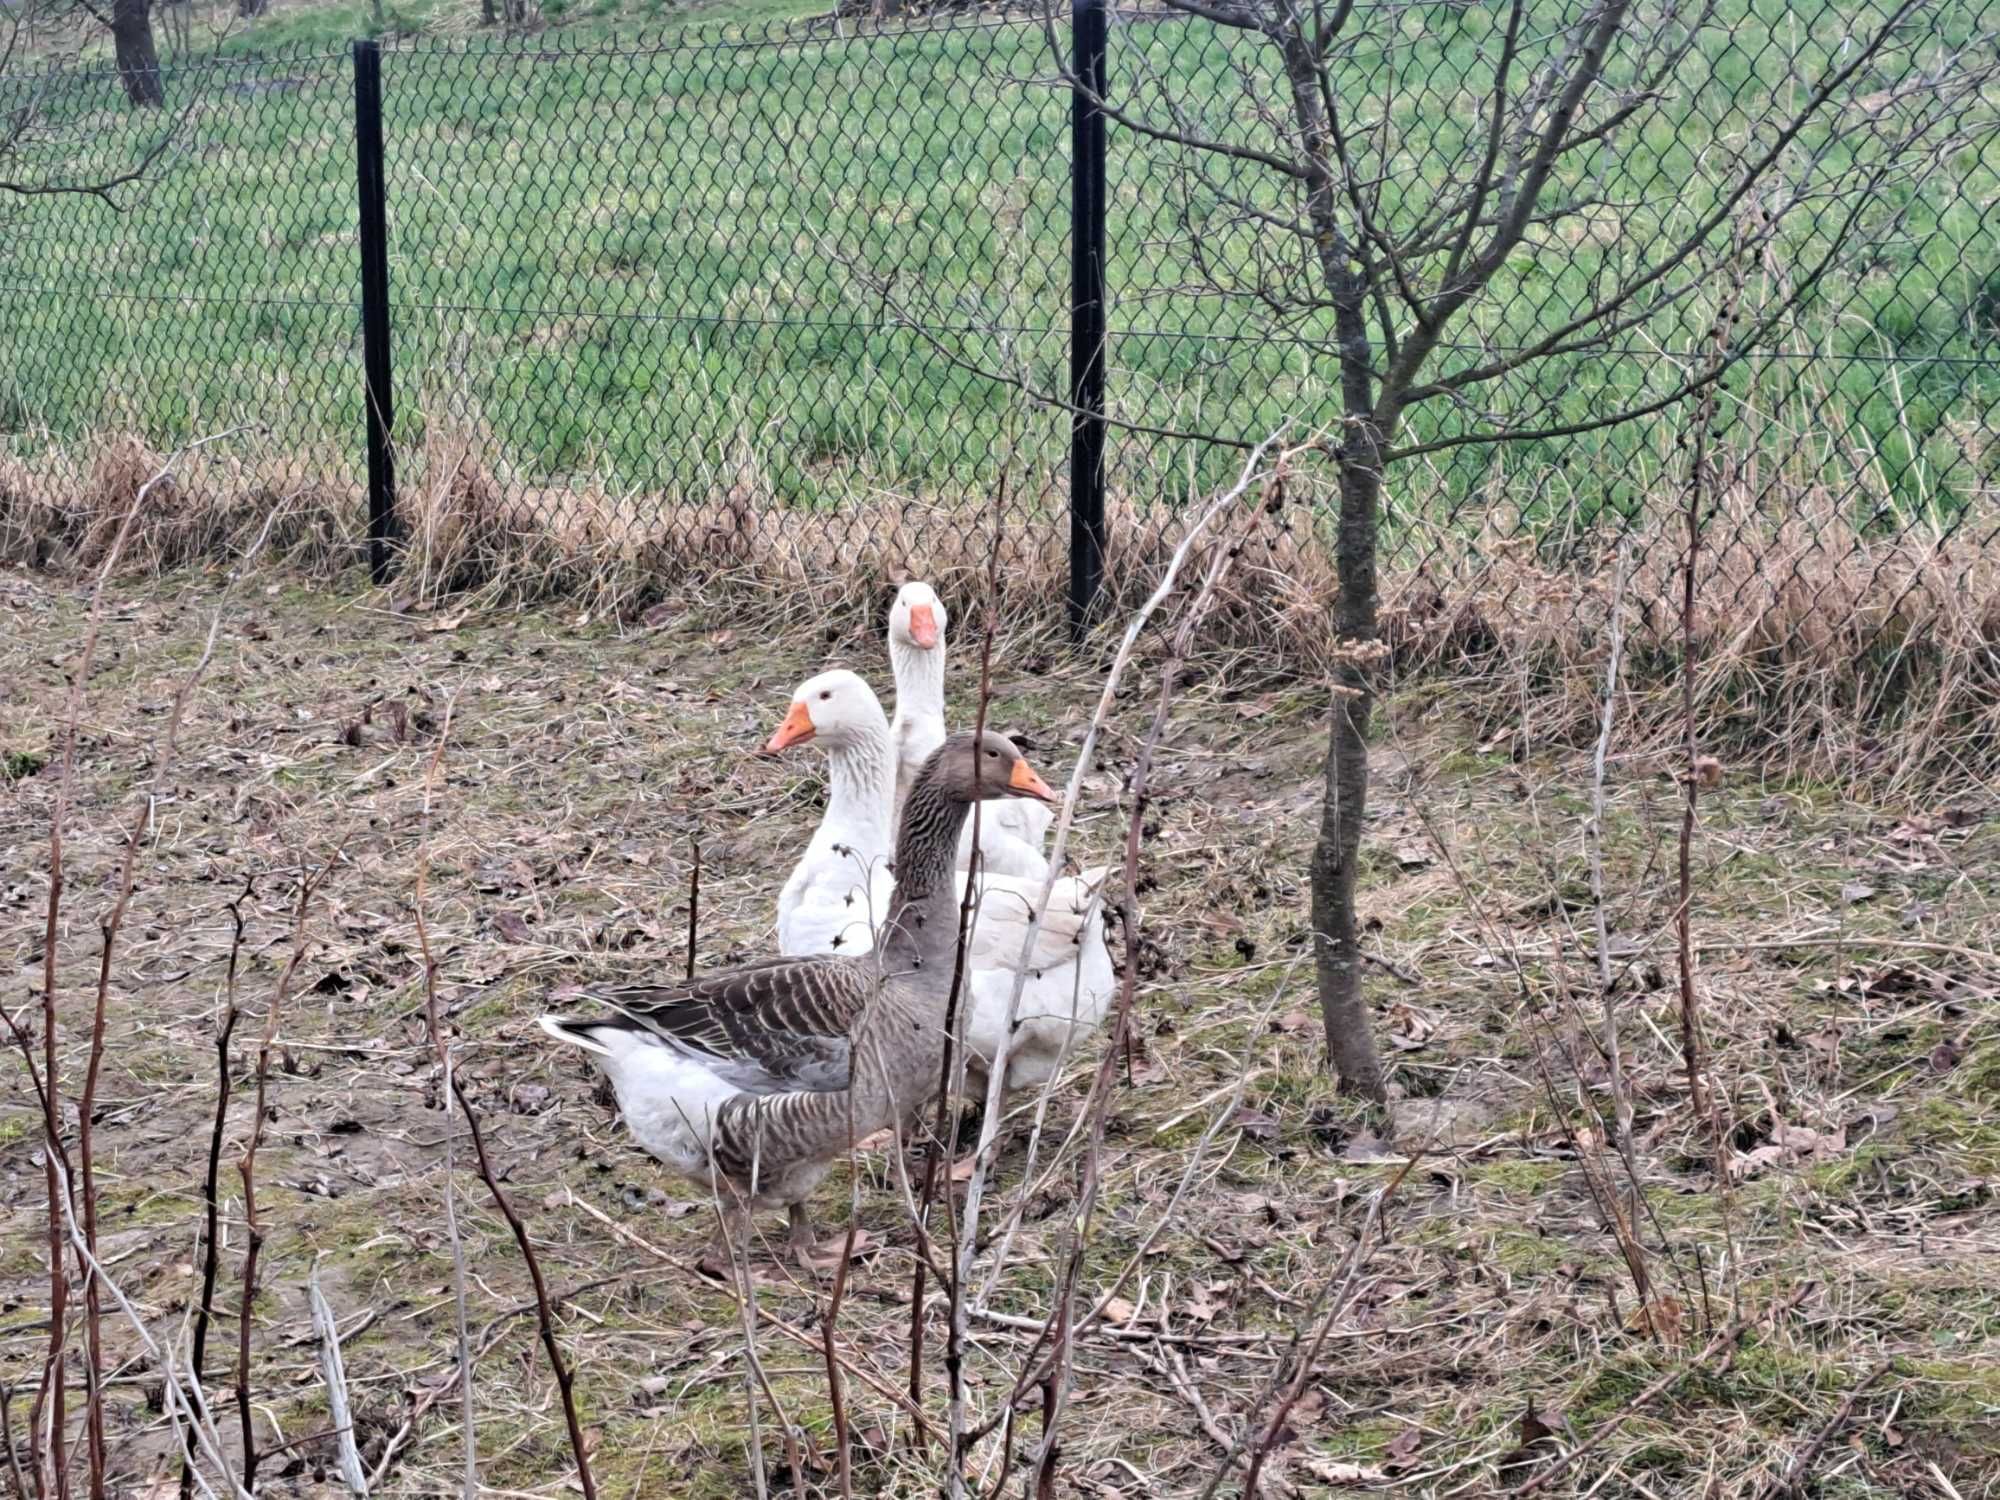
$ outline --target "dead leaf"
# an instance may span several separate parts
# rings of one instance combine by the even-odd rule
[[[1135,1317],[1138,1310],[1134,1304],[1122,1297],[1112,1297],[1103,1304],[1103,1319],[1114,1326],[1129,1326]]]
[[[1501,1481],[1507,1488],[1517,1488],[1531,1477],[1534,1467],[1551,1452],[1555,1445],[1555,1428],[1539,1416],[1531,1398],[1519,1421],[1519,1446],[1500,1457],[1497,1466]]]
[[[1857,905],[1870,899],[1878,893],[1874,888],[1864,883],[1857,882],[1842,885],[1840,894],[1844,905]]]
[[[1199,1294],[1181,1305],[1180,1311],[1186,1318],[1199,1322],[1211,1321],[1221,1311],[1220,1307]]]
[[[463,611],[455,614],[435,616],[427,627],[433,634],[454,631],[466,620],[469,612]]]
[[[1422,1436],[1420,1430],[1414,1427],[1406,1427],[1387,1445],[1385,1456],[1392,1461],[1396,1468],[1408,1467],[1421,1448]]]
[[[1400,867],[1407,871],[1414,871],[1426,868],[1434,862],[1434,855],[1428,846],[1417,843],[1409,843],[1397,847],[1393,853]]]
[[[1305,1464],[1306,1471],[1314,1478],[1331,1485],[1376,1485],[1388,1482],[1391,1475],[1384,1469],[1343,1461],[1312,1459]]]
[[[1241,1106],[1232,1114],[1230,1123],[1249,1139],[1266,1141],[1276,1138],[1279,1122],[1275,1117],[1247,1106]]]
[[[1387,1030],[1390,1042],[1400,1050],[1413,1051],[1423,1048],[1436,1030],[1436,1022],[1423,1012],[1403,1002],[1397,1002],[1390,1010]]]
[[[875,1237],[864,1229],[855,1228],[850,1245],[846,1233],[814,1246],[807,1257],[816,1269],[832,1269],[840,1264],[844,1252],[847,1259],[858,1260],[873,1254],[879,1248]]]
[[[1675,1345],[1680,1342],[1683,1320],[1682,1307],[1678,1300],[1670,1296],[1662,1296],[1635,1310],[1625,1323],[1628,1332],[1656,1337],[1665,1345]]]
[[[1949,1040],[1941,1042],[1931,1050],[1928,1056],[1929,1065],[1934,1072],[1941,1075],[1951,1072],[1962,1059],[1963,1051],[1956,1042]]]
[[[526,943],[531,941],[531,934],[524,919],[518,914],[510,910],[502,910],[494,915],[492,921],[495,930],[503,940],[512,943]]]

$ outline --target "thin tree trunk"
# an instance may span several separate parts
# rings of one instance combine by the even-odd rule
[[[1340,1091],[1386,1105],[1386,1087],[1362,993],[1359,927],[1354,898],[1368,778],[1367,731],[1372,704],[1370,653],[1376,638],[1377,503],[1381,481],[1381,453],[1395,418],[1393,391],[1382,394],[1387,419],[1377,409],[1374,362],[1364,306],[1365,284],[1341,226],[1330,124],[1319,92],[1318,61],[1302,33],[1280,40],[1306,174],[1305,197],[1321,274],[1334,307],[1346,427],[1339,452],[1341,500],[1336,557],[1339,586],[1335,625],[1340,646],[1320,826],[1310,874],[1317,986],[1330,1063],[1338,1075]]]
[[[112,16],[112,33],[118,71],[130,104],[140,108],[154,108],[164,104],[164,88],[151,25],[148,0],[115,0]]]
[[[1376,444],[1370,437],[1359,444],[1365,452],[1348,451],[1341,478],[1341,511],[1336,557],[1340,585],[1335,628],[1343,650],[1336,672],[1320,829],[1312,860],[1310,881],[1317,985],[1328,1052],[1342,1092],[1386,1104],[1385,1080],[1374,1045],[1362,984],[1363,962],[1355,894],[1369,774],[1366,736],[1373,703],[1367,652],[1375,638],[1375,530],[1380,478]]]

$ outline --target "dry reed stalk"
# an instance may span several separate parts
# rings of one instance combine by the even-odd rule
[[[65,1380],[61,1365],[67,1334],[67,1279],[62,1268],[62,1229],[56,1201],[59,1166],[68,1181],[69,1162],[61,1133],[56,980],[60,904],[63,890],[63,842],[76,770],[76,745],[84,695],[101,630],[106,585],[117,567],[149,495],[169,478],[178,458],[242,429],[231,429],[186,445],[139,484],[110,534],[92,589],[84,640],[68,688],[62,724],[61,769],[51,816],[48,867],[49,882],[43,937],[43,1082],[40,1088],[44,1117],[50,1295],[50,1335],[42,1382],[31,1409],[30,1434],[46,1431],[49,1480],[37,1465],[37,1492],[65,1500],[69,1492]],[[87,1435],[92,1500],[103,1495],[105,1478],[101,1380],[101,1344],[91,1277],[83,1268],[84,1250],[79,1248],[79,1277],[85,1290],[87,1355]],[[103,1045],[104,987],[101,983],[94,1015],[86,1094],[92,1094]],[[89,1159],[90,1126],[87,1109],[79,1124],[86,1196],[94,1193],[93,1165]],[[95,1200],[86,1204],[85,1247],[95,1252]]]
[[[596,1487],[573,1394],[574,1373],[564,1357],[554,1331],[553,1313],[543,1272],[523,1221],[493,1171],[478,1119],[458,1079],[451,1073],[447,1064],[444,1082],[450,1098],[456,1100],[474,1146],[479,1173],[517,1243],[532,1281],[539,1332],[554,1374],[579,1483],[586,1500],[596,1500]],[[426,771],[424,803],[427,820],[432,790],[448,739],[456,698],[449,700]],[[435,969],[419,899],[416,917],[425,967],[426,1001],[428,1012],[435,1017]],[[462,1361],[467,1393],[471,1360]],[[419,882],[424,867],[420,859]]]
[[[1696,700],[1718,752],[1842,780],[1892,784],[1931,774],[1985,777],[2000,763],[2000,687],[1982,665],[2000,639],[2000,540],[1914,523],[1888,536],[1869,518],[1901,514],[1867,453],[1814,410],[1800,410],[1792,426],[1828,435],[1763,463],[1749,450],[1718,469],[1731,477],[1711,492],[1703,549]],[[921,494],[889,479],[845,493],[837,520],[778,493],[747,432],[729,463],[663,490],[610,492],[600,478],[542,487],[493,458],[502,447],[472,409],[434,412],[413,477],[402,601],[422,609],[474,590],[490,600],[579,599],[591,613],[632,612],[661,597],[712,604],[753,595],[797,621],[843,618],[858,628],[873,586],[895,568],[973,589],[986,575],[986,535],[966,520],[991,502],[947,485]],[[1596,727],[1604,616],[1611,547],[1592,553],[1589,532],[1524,520],[1544,473],[1494,474],[1485,513],[1467,525],[1443,476],[1407,469],[1394,499],[1407,530],[1384,546],[1382,632],[1405,682],[1420,671],[1489,680],[1500,663],[1530,685],[1537,738],[1579,741]],[[197,454],[177,471],[169,527],[151,502],[128,560],[156,567],[208,555],[280,510],[271,551],[323,574],[353,564],[364,529],[358,488],[344,477],[324,483],[306,458],[264,454],[251,464]],[[1234,583],[1220,590],[1204,633],[1215,646],[1256,648],[1259,672],[1319,675],[1334,661],[1327,611],[1335,589],[1316,476],[1296,474],[1297,504],[1252,528]],[[1683,500],[1665,467],[1632,502],[1627,701],[1634,740],[1673,732],[1681,688],[1668,628],[1681,587]],[[97,565],[149,450],[110,431],[79,458],[52,448],[32,466],[0,460],[0,537],[59,512],[58,556]],[[1022,484],[1004,545],[1002,617],[1015,624],[1053,624],[1065,589],[1059,483]],[[1156,583],[1182,534],[1181,513],[1130,492],[1109,497],[1107,609],[1130,611]],[[67,466],[100,473],[80,481],[41,477]],[[1984,439],[1966,429],[1968,455]]]
[[[1624,588],[1629,565],[1629,548],[1620,544],[1610,604],[1610,625],[1601,726],[1592,761],[1592,812],[1589,833],[1590,874],[1596,945],[1597,976],[1603,1015],[1603,1044],[1613,1101],[1617,1145],[1632,1180],[1634,1193],[1638,1192],[1638,1173],[1631,1139],[1632,1107],[1623,1072],[1610,948],[1603,859],[1606,765],[1612,740],[1623,642]]]
[[[1049,872],[1035,901],[1016,971],[1000,1047],[988,1070],[987,1110],[968,1188],[963,1245],[975,1244],[978,1203],[994,1154],[1007,1059],[1007,1042],[1016,1021],[1032,950],[1061,862],[1083,779],[1140,631],[1172,590],[1189,553],[1208,524],[1228,510],[1248,491],[1279,433],[1256,445],[1246,458],[1234,484],[1209,504],[1175,553],[1158,588],[1129,621],[1078,754],[1056,824],[1049,860]],[[1053,1495],[1058,1461],[1058,1435],[1069,1379],[1075,1292],[1099,1187],[1099,1164],[1116,1061],[1129,1035],[1136,989],[1135,934],[1127,930],[1127,968],[1122,978],[1112,1036],[1098,1067],[1086,1111],[1090,1122],[1083,1162],[1083,1183],[1074,1236],[1058,1278],[1051,1353],[1043,1383],[1044,1415],[1033,1480],[1036,1496]],[[1146,770],[1172,700],[1177,675],[1171,669],[1164,675],[1158,708],[1132,779],[1132,831],[1140,828]],[[1232,554],[1228,548],[1217,547],[1182,629],[1183,645],[1202,612]],[[1137,831],[1128,834],[1125,877],[1128,897],[1136,884]],[[960,1282],[969,1275],[969,1265],[958,1272]]]
[[[318,1339],[322,1376],[328,1395],[328,1409],[336,1445],[336,1469],[355,1500],[367,1500],[369,1492],[366,1472],[361,1461],[355,1435],[337,1321],[318,1281],[320,1257],[316,1255],[307,1283],[310,1316]]]
[[[1589,1453],[1595,1451],[1628,1419],[1693,1370],[1706,1368],[1709,1361],[1761,1324],[1775,1325],[1776,1321],[1803,1301],[1816,1287],[1812,1281],[1802,1281],[1781,1300],[1762,1313],[1740,1314],[1716,1334],[1685,1364],[1666,1371],[1633,1396],[1578,1445],[1550,1461],[1549,1465],[1527,1479],[1514,1493],[1524,1497],[1542,1491]]]
[[[264,1133],[270,1055],[284,1005],[307,948],[306,922],[312,895],[338,859],[338,852],[318,869],[302,874],[294,912],[290,953],[268,1006],[257,1057],[253,1121],[249,1137],[237,1166],[243,1189],[246,1238],[238,1316],[238,1350],[235,1391],[242,1451],[242,1491],[254,1495],[259,1457],[255,1444],[250,1376],[254,1302],[258,1289],[258,1263],[263,1241],[263,1228],[258,1215],[255,1191],[256,1158]]]
[[[117,1304],[160,1373],[164,1412],[171,1432],[185,1444],[189,1432],[230,1490],[233,1500],[256,1500],[252,1492],[231,1480],[223,1443],[196,1383],[183,1382],[176,1368],[171,1346],[155,1339],[139,1311],[111,1277],[86,1243],[72,1208],[66,1170],[61,1169],[59,1205],[67,1236],[90,1275],[94,1276]],[[196,1471],[196,1480],[207,1500],[219,1500],[206,1477]]]
[[[457,1351],[463,1451],[462,1493],[466,1500],[476,1500],[479,1485],[476,1422],[468,1334],[466,1268],[455,1203],[454,1127],[451,1119],[454,1077],[453,1058],[443,1036],[437,1005],[436,962],[431,948],[425,912],[430,853],[431,816],[436,774],[457,703],[456,693],[447,701],[434,750],[427,764],[422,788],[419,849],[413,900],[414,917],[423,965],[424,1012],[428,1036],[442,1073],[440,1104],[444,1114],[444,1212],[453,1266],[454,1329]]]

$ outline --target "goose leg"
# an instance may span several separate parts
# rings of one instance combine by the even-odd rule
[[[803,1203],[794,1203],[788,1206],[787,1213],[789,1247],[802,1269],[809,1275],[818,1275],[814,1262],[816,1239],[807,1209]]]
[[[749,1251],[749,1217],[746,1207],[732,1196],[723,1204],[718,1228],[697,1262],[697,1270],[724,1280],[733,1281],[735,1277],[734,1247],[740,1246],[747,1263]]]

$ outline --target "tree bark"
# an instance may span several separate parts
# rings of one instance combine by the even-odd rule
[[[238,0],[236,13],[240,19],[252,19],[264,13],[268,7],[268,0]]]
[[[1386,1083],[1374,1043],[1362,982],[1363,960],[1355,895],[1369,775],[1367,732],[1372,708],[1371,665],[1365,653],[1375,640],[1375,567],[1377,507],[1380,486],[1379,443],[1371,427],[1344,452],[1336,562],[1340,585],[1335,624],[1343,655],[1337,668],[1324,780],[1321,822],[1310,872],[1316,980],[1329,1059],[1343,1092],[1386,1105]]]
[[[1374,1043],[1361,982],[1362,964],[1355,893],[1368,779],[1367,730],[1372,704],[1370,651],[1376,638],[1376,559],[1381,460],[1386,434],[1376,412],[1376,381],[1366,319],[1366,281],[1340,222],[1331,125],[1320,93],[1319,60],[1301,31],[1280,40],[1305,169],[1305,196],[1320,272],[1334,306],[1345,424],[1340,452],[1340,510],[1336,559],[1339,586],[1335,625],[1341,652],[1331,719],[1321,823],[1310,872],[1317,988],[1329,1058],[1342,1092],[1387,1105],[1386,1084]]]
[[[164,103],[164,88],[152,30],[148,0],[115,0],[111,27],[118,71],[129,102],[137,108],[157,108]]]

